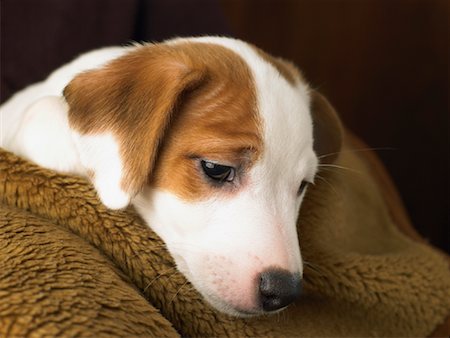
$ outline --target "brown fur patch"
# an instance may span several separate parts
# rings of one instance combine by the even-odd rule
[[[329,163],[333,163],[337,158],[341,149],[343,140],[343,128],[337,113],[327,99],[321,94],[315,90],[311,90],[311,112],[313,123],[314,149],[322,164]]]
[[[274,57],[268,54],[262,50],[254,46],[253,47],[254,49],[261,58],[270,64],[279,72],[281,76],[285,79],[294,87],[299,81],[304,80],[300,72],[296,66],[291,62],[279,57]]]
[[[245,62],[235,53],[221,46],[199,43],[180,43],[172,45],[157,44],[139,47],[102,68],[84,73],[76,77],[66,88],[64,93],[70,108],[69,116],[70,124],[81,133],[94,134],[111,131],[118,137],[125,173],[121,186],[133,196],[149,181],[152,186],[170,190],[185,199],[198,199],[212,189],[198,165],[198,157],[245,168],[259,155],[262,142],[256,107],[256,94],[251,74]]]

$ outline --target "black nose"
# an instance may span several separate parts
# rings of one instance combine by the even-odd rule
[[[297,299],[301,292],[301,280],[299,274],[293,274],[281,269],[271,269],[261,273],[260,277],[259,294],[262,307],[264,311],[272,311],[283,308],[291,303],[296,299]]]

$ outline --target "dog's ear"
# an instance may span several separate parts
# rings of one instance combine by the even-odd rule
[[[314,149],[319,159],[320,163],[331,163],[335,161],[339,154],[342,145],[343,137],[343,128],[339,118],[335,110],[326,98],[321,94],[315,90],[311,90],[311,111],[313,122]]]
[[[86,168],[102,202],[109,208],[116,209],[126,207],[132,197],[136,195],[147,181],[152,172],[160,145],[182,95],[200,84],[205,76],[205,71],[194,66],[188,58],[176,54],[168,47],[156,45],[147,45],[138,47],[101,68],[82,73],[74,78],[64,90],[64,96],[69,106],[69,122],[80,156],[82,164]]]

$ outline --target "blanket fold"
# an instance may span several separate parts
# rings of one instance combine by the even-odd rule
[[[177,270],[163,243],[140,218],[131,207],[122,211],[107,210],[99,201],[92,186],[82,178],[58,174],[39,167],[0,149],[0,336],[160,336],[427,336],[444,320],[450,311],[450,275],[446,256],[399,230],[399,222],[405,222],[402,208],[391,195],[392,191],[381,181],[365,151],[354,150],[362,145],[348,138],[336,166],[323,167],[313,187],[308,191],[299,217],[298,230],[304,265],[305,294],[294,304],[280,314],[255,318],[233,318],[213,310]]]

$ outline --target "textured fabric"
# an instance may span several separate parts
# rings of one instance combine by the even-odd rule
[[[231,318],[212,309],[176,269],[162,242],[131,209],[111,212],[101,205],[91,185],[81,178],[61,175],[38,167],[4,151],[0,152],[0,266],[0,335],[66,335],[169,336],[177,334],[191,336],[427,336],[444,321],[450,310],[450,276],[446,257],[429,246],[409,238],[398,229],[392,211],[391,199],[387,200],[372,173],[373,167],[362,151],[351,151],[352,145],[347,141],[336,166],[323,167],[315,185],[308,190],[298,223],[300,243],[305,264],[305,294],[286,310],[276,315],[245,319]]]
[[[8,336],[17,337],[50,335],[54,337],[65,336],[93,336],[97,337],[115,335],[123,337],[152,335],[163,336],[178,336],[170,323],[160,315],[158,311],[146,301],[128,279],[113,266],[100,252],[66,229],[26,212],[0,206],[1,226],[0,239],[1,247],[0,260],[1,264],[0,281],[0,332]]]

